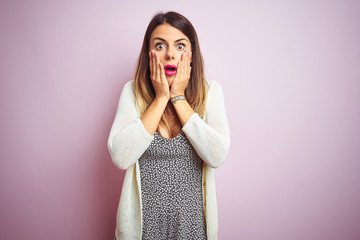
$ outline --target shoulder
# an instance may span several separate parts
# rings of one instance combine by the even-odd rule
[[[220,108],[223,108],[224,106],[224,97],[223,93],[222,88],[219,82],[215,81],[208,81],[208,90],[206,103],[205,103],[207,111],[210,112],[216,111]]]
[[[135,81],[131,80],[127,82],[126,82],[123,87],[121,95],[129,96],[133,96],[134,94],[134,82]]]
[[[127,81],[124,85],[123,90],[128,90],[126,91],[133,90],[134,82],[134,80],[129,80],[131,81]]]
[[[219,94],[222,95],[222,88],[219,82],[218,82],[214,80],[209,80],[211,81],[207,81],[208,85],[208,95],[213,95],[218,96]]]
[[[135,99],[135,94],[134,92],[133,81],[131,80],[127,82],[123,85],[120,95],[119,102],[126,102],[128,104],[129,102],[133,102]]]

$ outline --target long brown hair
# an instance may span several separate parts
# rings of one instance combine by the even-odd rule
[[[167,23],[183,32],[187,36],[191,43],[192,53],[192,67],[191,74],[187,88],[185,90],[185,95],[190,105],[197,114],[201,117],[203,117],[205,113],[205,105],[208,86],[205,80],[203,58],[200,49],[197,34],[193,26],[189,20],[177,12],[169,12],[156,14],[150,22],[146,30],[134,77],[134,89],[135,95],[141,114],[143,114],[155,98],[155,92],[150,78],[149,57],[149,50],[150,38],[152,33],[156,27],[162,24]],[[168,125],[163,115],[161,119],[160,124],[164,126],[168,129]]]

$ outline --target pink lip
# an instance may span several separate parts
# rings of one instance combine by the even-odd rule
[[[165,74],[171,76],[175,74],[176,74],[177,67],[174,65],[167,65],[164,67],[165,73]],[[173,68],[176,70],[169,70],[166,68]]]

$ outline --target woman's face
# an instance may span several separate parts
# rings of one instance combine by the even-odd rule
[[[160,61],[165,68],[167,64],[168,65],[173,65],[178,66],[178,62],[179,62],[183,53],[187,50],[190,52],[192,50],[190,41],[186,35],[178,29],[174,27],[169,24],[165,23],[160,25],[156,27],[152,33],[150,38],[149,51],[153,50],[159,55]],[[166,77],[170,87],[172,83],[176,74],[171,75],[171,73],[167,74],[166,73]]]

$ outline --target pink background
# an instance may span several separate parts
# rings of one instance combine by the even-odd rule
[[[61,1],[35,0],[12,1],[1,1],[0,10],[0,67],[1,141],[0,192],[0,239],[63,240],[99,240],[112,239],[115,227],[115,219],[124,173],[113,165],[106,144],[122,87],[132,76],[146,27],[153,15],[160,10],[176,10],[190,19],[197,30],[206,66],[207,80],[218,80],[223,87],[231,133],[232,144],[227,160],[217,171],[217,182],[219,213],[219,239],[264,240],[360,240],[360,3],[356,1],[239,1],[224,0],[216,2],[184,0],[180,1],[135,1],[65,0]]]

